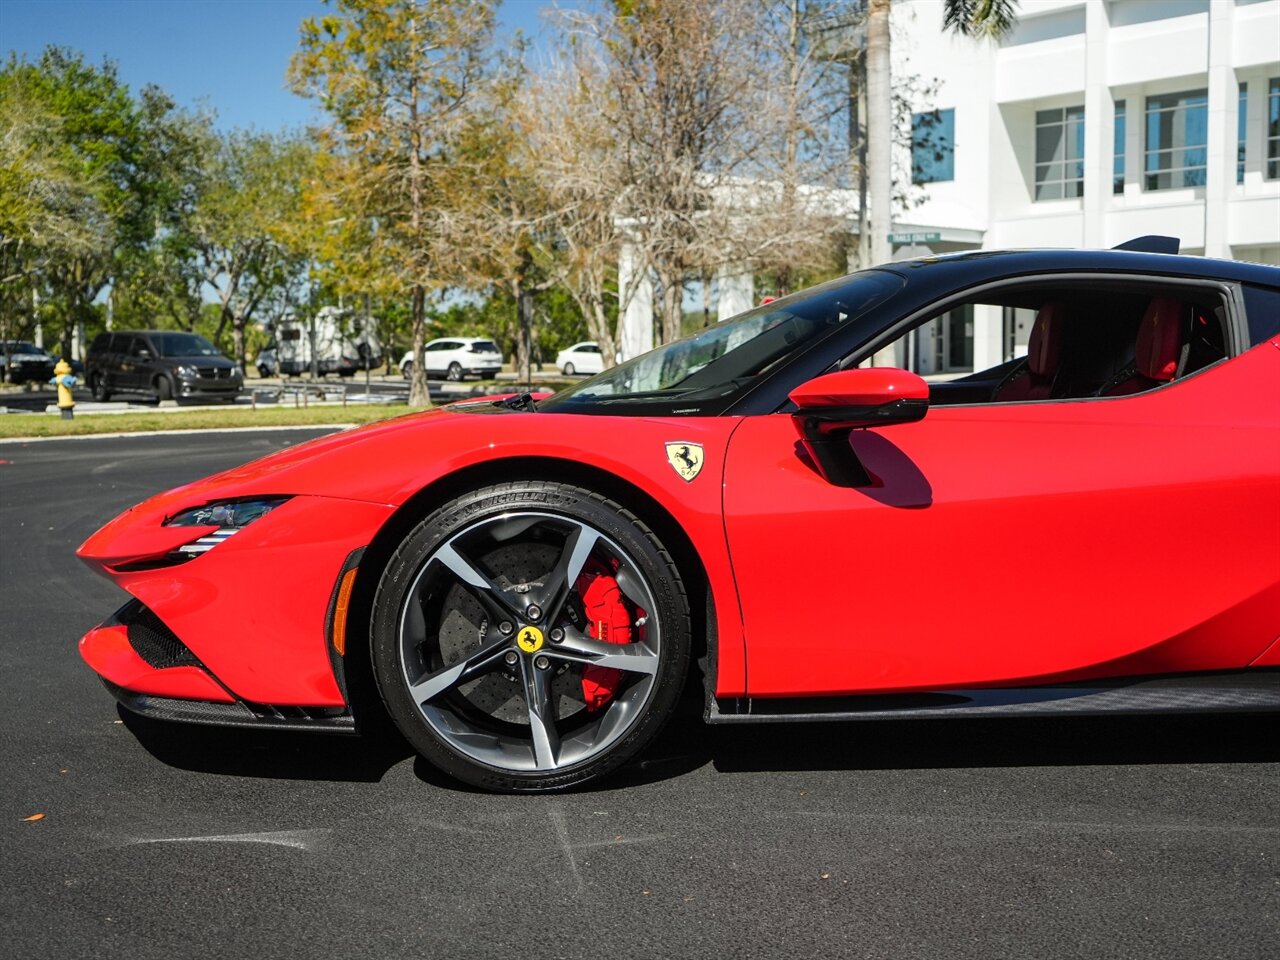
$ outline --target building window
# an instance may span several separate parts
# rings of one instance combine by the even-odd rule
[[[1244,182],[1246,154],[1247,124],[1247,83],[1241,81],[1239,85],[1238,102],[1238,136],[1236,181],[1239,185]]]
[[[1036,144],[1035,201],[1079,197],[1083,195],[1084,128],[1084,107],[1080,106],[1036,111]]]
[[[1267,154],[1267,170],[1266,175],[1268,179],[1280,179],[1280,78],[1270,80],[1268,99]]]
[[[1126,125],[1126,104],[1123,99],[1115,102],[1113,174],[1113,194],[1124,194],[1125,153]]]
[[[1146,98],[1145,188],[1151,190],[1203,186],[1205,182],[1207,146],[1207,92],[1202,90]]]
[[[920,184],[954,180],[954,108],[912,114],[912,183]]]

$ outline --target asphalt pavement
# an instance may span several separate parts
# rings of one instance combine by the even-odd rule
[[[122,603],[125,594],[75,561],[73,549],[99,525],[149,494],[300,441],[322,431],[272,431],[0,443],[0,815],[0,938],[5,955],[22,958],[223,956],[242,957],[848,957],[853,958],[1276,957],[1280,939],[1280,716],[863,723],[739,728],[705,727],[695,715],[680,718],[640,762],[594,791],[551,797],[488,797],[449,782],[394,741],[171,726],[123,714],[75,652],[78,637]]]

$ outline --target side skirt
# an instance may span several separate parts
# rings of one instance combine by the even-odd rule
[[[729,698],[712,700],[706,713],[708,723],[727,723],[918,719],[925,718],[1188,713],[1259,712],[1280,710],[1280,669],[1142,678],[1052,686],[941,690],[932,692],[800,698]]]

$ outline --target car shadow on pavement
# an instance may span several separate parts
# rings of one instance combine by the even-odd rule
[[[886,770],[965,768],[1280,762],[1280,740],[1273,736],[1279,714],[1257,714],[932,720],[707,725],[691,710],[683,709],[639,758],[587,791],[609,791],[678,778],[710,763],[718,773]],[[449,777],[421,758],[391,728],[380,725],[375,736],[344,736],[302,732],[206,727],[153,720],[120,708],[120,716],[143,748],[164,764],[191,771],[243,777],[349,782],[379,782],[391,768],[412,757],[414,775],[424,783],[453,791],[480,792]]]
[[[119,717],[145,750],[164,764],[188,771],[245,777],[356,782],[377,782],[394,766],[414,755],[412,748],[396,735],[381,735],[375,738],[347,735],[278,730],[204,726],[150,719],[118,706]]]
[[[1280,742],[1274,735],[1278,716],[1274,714],[1247,714],[973,719],[829,722],[798,725],[757,725],[709,728],[714,766],[720,772],[913,769],[1280,762]]]

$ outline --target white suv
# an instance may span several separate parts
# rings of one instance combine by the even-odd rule
[[[502,367],[503,359],[498,347],[492,340],[465,338],[442,338],[428,342],[423,349],[427,376],[459,381],[472,374],[482,379],[494,377]],[[402,373],[406,378],[410,376],[415,360],[414,352],[410,350],[402,358],[399,365]]]

